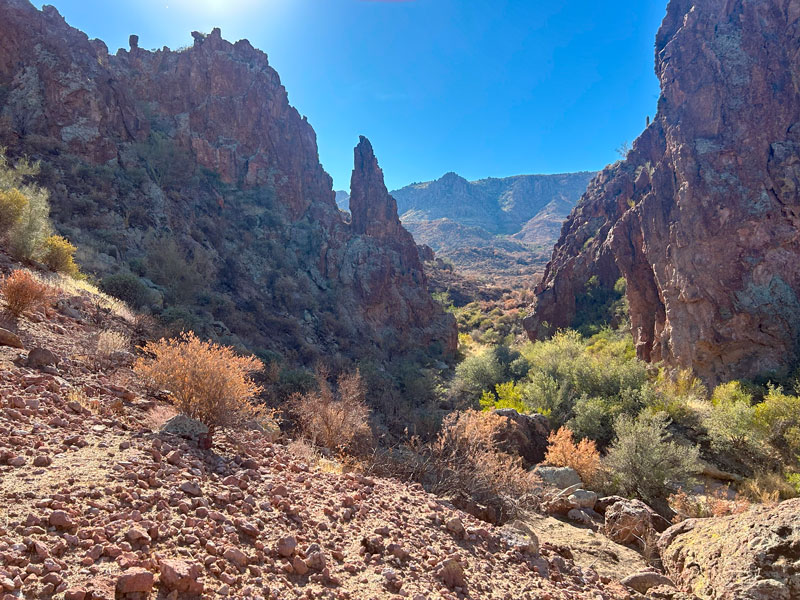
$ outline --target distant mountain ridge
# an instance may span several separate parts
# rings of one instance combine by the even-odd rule
[[[410,184],[391,193],[397,203],[402,222],[418,243],[430,245],[441,257],[449,258],[462,272],[504,279],[525,278],[541,274],[560,233],[561,226],[596,173],[582,172],[548,175],[523,175],[470,181],[451,171],[435,181]],[[337,199],[346,202],[345,195],[337,194]]]

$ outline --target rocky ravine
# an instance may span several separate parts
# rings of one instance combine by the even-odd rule
[[[96,319],[93,297],[60,291],[55,304],[20,322],[17,332],[22,348],[0,347],[0,599],[54,598],[67,600],[169,598],[387,598],[600,599],[613,600],[635,597],[618,584],[561,556],[569,551],[531,537],[523,529],[501,528],[476,520],[416,485],[310,466],[288,448],[260,431],[220,431],[213,452],[199,451],[195,443],[159,430],[171,408],[150,395],[129,369],[132,356],[124,351],[100,360],[96,348],[96,334],[107,329],[130,333],[132,324],[117,316]],[[57,360],[31,361],[37,347],[51,351]]]
[[[314,130],[292,106],[266,55],[242,40],[233,44],[223,39],[218,28],[207,35],[194,32],[194,45],[180,51],[146,51],[132,35],[129,48],[110,55],[105,45],[70,27],[51,5],[38,10],[26,0],[0,0],[0,141],[12,156],[28,155],[43,161],[38,183],[50,190],[55,226],[79,247],[78,259],[84,269],[98,276],[134,272],[151,288],[156,306],[199,332],[256,349],[272,350],[309,364],[332,355],[385,357],[411,347],[429,346],[433,354],[455,349],[455,322],[431,300],[413,242],[399,225],[375,160],[358,162],[352,184],[387,209],[363,215],[370,221],[352,227],[343,221],[335,204],[331,179],[319,163]]]
[[[571,324],[575,316],[575,304],[589,278],[595,275],[608,288],[621,275],[625,277],[636,348],[640,358],[692,369],[709,383],[785,370],[797,363],[800,329],[800,103],[799,76],[800,4],[795,0],[763,2],[757,0],[711,1],[672,0],[656,40],[656,72],[662,84],[657,116],[633,146],[627,159],[604,170],[594,181],[566,223],[543,280],[537,289],[538,300],[525,328],[535,338]]]

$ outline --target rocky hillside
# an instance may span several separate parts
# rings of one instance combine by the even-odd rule
[[[800,67],[795,49],[800,41],[800,10],[795,0],[714,2],[672,0],[656,40],[656,72],[662,84],[657,116],[632,147],[627,159],[605,169],[594,181],[566,223],[538,292],[534,315],[525,322],[529,334],[534,338],[572,324],[590,281],[611,290],[619,276],[624,276],[638,355],[645,359],[693,369],[708,382],[783,372],[797,364],[800,333],[800,194],[800,95],[797,85]]]
[[[99,341],[104,331],[131,338],[136,334],[130,313],[97,313],[98,299],[90,293],[67,288],[54,291],[52,302],[0,331],[0,595],[3,599],[40,598],[79,600],[166,598],[371,598],[504,598],[621,599],[634,597],[599,569],[578,565],[568,558],[569,549],[514,526],[497,527],[462,512],[420,486],[344,471],[332,460],[315,465],[275,438],[274,432],[252,429],[219,431],[214,452],[201,451],[170,405],[151,395],[131,369],[134,348],[121,346],[105,354]],[[0,252],[0,272],[9,268]]]
[[[132,35],[129,48],[111,56],[104,44],[69,26],[52,6],[38,10],[26,0],[0,0],[0,141],[12,157],[28,155],[42,162],[37,183],[50,190],[55,227],[80,248],[78,258],[83,270],[98,277],[108,289],[124,289],[130,303],[160,315],[166,322],[275,356],[312,364],[322,357],[388,357],[412,346],[425,348],[433,355],[454,350],[455,324],[430,298],[415,246],[388,204],[385,211],[367,211],[357,227],[343,221],[335,204],[331,179],[320,166],[314,131],[293,107],[267,57],[244,40],[230,44],[216,29],[207,35],[194,32],[194,44],[182,51],[146,51]],[[375,158],[357,163],[352,182],[366,198],[382,198],[386,192]],[[364,157],[362,140],[355,158]]]
[[[556,175],[524,175],[499,179],[491,178],[470,182],[454,173],[449,173],[435,181],[413,184],[392,192],[397,201],[401,219],[418,243],[429,245],[441,257],[452,261],[459,271],[474,276],[488,276],[505,284],[530,285],[530,279],[541,273],[564,220],[594,174],[582,172]]]

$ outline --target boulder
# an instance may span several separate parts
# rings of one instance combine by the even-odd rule
[[[40,347],[36,347],[31,349],[26,360],[25,365],[30,368],[37,369],[41,369],[52,366],[58,366],[59,362],[59,358],[51,351]]]
[[[791,499],[774,506],[760,506],[745,513],[724,517],[686,520],[667,529],[659,538],[658,545],[664,567],[668,575],[682,588],[690,590],[702,599],[792,600],[800,596],[800,499]]]
[[[578,489],[568,496],[568,501],[573,508],[580,509],[589,509],[593,510],[599,496],[594,492],[582,489]]]
[[[22,342],[18,336],[14,333],[4,328],[0,328],[0,346],[7,346],[20,349],[24,347]]]
[[[667,577],[657,572],[651,571],[644,571],[627,576],[620,581],[623,585],[641,594],[645,594],[652,588],[660,586],[668,586],[674,588],[674,583]]]
[[[204,590],[204,585],[200,579],[202,571],[199,565],[195,563],[187,561],[175,559],[167,559],[161,561],[159,565],[160,569],[160,582],[167,590],[190,594],[201,594]]]
[[[131,568],[119,576],[116,585],[116,591],[118,594],[141,593],[146,593],[150,592],[154,584],[154,574],[142,568]]]
[[[494,413],[505,418],[505,422],[494,439],[502,450],[514,456],[521,456],[526,467],[530,467],[541,462],[544,458],[547,446],[547,439],[550,432],[549,422],[545,416],[538,414],[521,414],[513,409],[495,409]]]
[[[539,477],[545,483],[556,487],[562,489],[577,485],[582,486],[583,484],[577,472],[570,467],[563,467],[543,466],[539,465],[532,472]]]
[[[617,502],[605,510],[604,534],[613,541],[623,544],[636,544],[643,545],[649,537],[655,533],[654,521],[657,517],[657,513],[643,502],[635,500],[624,500]]]
[[[179,414],[168,420],[161,428],[162,432],[197,441],[202,437],[208,434],[208,427],[199,421],[191,418],[185,415]]]

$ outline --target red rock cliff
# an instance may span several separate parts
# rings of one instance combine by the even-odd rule
[[[542,283],[538,287],[534,313],[524,323],[533,339],[574,323],[576,300],[593,274],[608,288],[620,274],[625,276],[635,343],[640,358],[692,369],[710,383],[783,371],[797,363],[800,334],[800,145],[800,2],[796,0],[710,0],[702,2],[671,0],[656,40],[656,72],[662,84],[657,116],[633,146],[627,159],[602,171],[565,224]]]
[[[41,183],[49,188],[57,227],[79,245],[81,265],[98,276],[134,272],[151,285],[166,311],[204,332],[256,348],[270,349],[310,363],[340,352],[347,356],[384,356],[423,344],[435,344],[445,350],[454,350],[455,324],[430,297],[416,254],[414,240],[400,225],[370,147],[362,141],[363,159],[355,169],[369,179],[353,178],[366,202],[385,202],[382,211],[364,210],[353,227],[343,222],[336,207],[331,179],[319,163],[315,134],[308,122],[289,104],[287,93],[265,55],[244,40],[230,44],[216,28],[208,35],[193,33],[194,43],[186,49],[149,51],[139,48],[137,36],[130,37],[130,48],[109,56],[106,45],[69,26],[52,6],[38,10],[26,0],[0,0],[0,141],[14,155],[26,154],[43,161]],[[185,281],[171,281],[159,264],[174,256],[172,273],[191,271]]]

